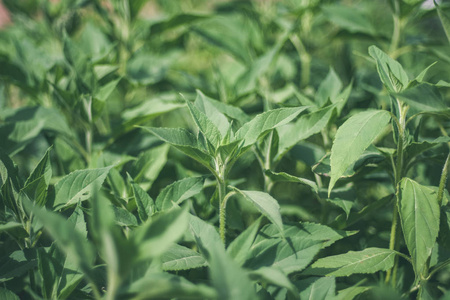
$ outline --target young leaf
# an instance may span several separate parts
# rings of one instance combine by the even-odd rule
[[[48,187],[52,176],[52,172],[50,160],[50,154],[51,146],[46,152],[43,157],[27,179],[24,185],[23,191],[27,194],[30,199],[32,199],[41,206],[45,205]]]
[[[436,193],[435,191],[408,178],[404,178],[400,183],[400,195],[398,204],[400,217],[406,244],[412,258],[414,268],[417,276],[425,275],[427,262],[432,250],[439,232],[439,225],[440,211]]]
[[[93,169],[77,170],[62,178],[55,186],[55,200],[53,206],[55,210],[75,204],[79,201],[83,201],[89,199],[93,192],[100,188],[112,166],[103,168]]]
[[[132,189],[133,195],[135,200],[138,213],[141,222],[145,222],[151,214],[152,215],[155,211],[155,205],[153,200],[139,185],[134,182],[129,174],[128,173],[128,178],[130,182]]]
[[[381,80],[386,87],[389,92],[394,93],[398,93],[404,90],[408,86],[409,82],[408,76],[401,65],[398,62],[391,58],[384,52],[375,46],[369,46],[369,53],[376,62],[379,75]]]
[[[156,208],[160,211],[166,210],[171,208],[175,204],[180,204],[184,201],[201,192],[203,188],[204,177],[190,177],[175,182],[168,186],[163,189],[157,197],[155,202]]]
[[[315,95],[315,99],[319,107],[321,107],[329,100],[335,100],[341,90],[343,85],[341,81],[336,73],[333,68],[330,68],[329,73],[321,83]]]
[[[318,260],[305,272],[309,274],[313,274],[331,276],[347,276],[360,273],[373,273],[379,271],[385,271],[389,269],[393,266],[396,253],[395,251],[389,249],[377,248],[367,248],[361,251],[349,251],[348,253],[326,257]]]
[[[247,147],[255,143],[259,137],[268,131],[279,126],[281,126],[288,123],[304,110],[308,107],[299,107],[297,108],[281,108],[272,110],[258,115],[253,119],[245,124],[236,132],[235,137],[236,140],[243,139],[244,143],[243,147]]]
[[[186,270],[208,266],[207,262],[204,257],[197,252],[193,250],[183,246],[176,244],[174,244],[162,254],[160,259],[162,264],[162,269],[165,271],[177,271]]]
[[[263,267],[256,270],[250,272],[249,276],[254,280],[256,280],[265,284],[270,284],[274,285],[278,287],[285,288],[289,291],[293,299],[300,299],[298,295],[299,293],[296,287],[291,282],[286,274],[282,272],[279,268],[271,267]]]
[[[283,235],[283,225],[280,212],[280,207],[277,201],[271,196],[267,193],[258,191],[248,191],[240,190],[232,186],[233,189],[244,197],[244,199],[255,205],[258,210],[264,215],[278,228],[279,232]]]
[[[222,134],[215,125],[208,117],[208,116],[195,107],[190,101],[186,101],[188,107],[192,117],[197,125],[199,129],[213,146],[215,150],[219,146],[222,139]]]
[[[162,140],[170,144],[187,155],[196,160],[202,164],[209,169],[211,169],[210,165],[211,157],[208,153],[203,150],[198,141],[196,137],[191,133],[185,129],[179,128],[162,128],[140,127],[152,133]]]
[[[364,151],[383,130],[388,124],[391,118],[389,112],[380,110],[371,110],[369,111],[361,112],[351,117],[341,126],[339,128],[336,134],[331,151],[331,170],[330,175],[331,177],[328,191],[329,196],[336,182],[351,164],[357,160]]]
[[[207,116],[208,116],[209,120],[214,123],[214,124],[220,132],[222,136],[226,135],[229,129],[230,125],[226,116],[225,117],[226,112],[231,112],[231,116],[236,112],[240,119],[243,115],[244,120],[247,116],[239,108],[231,106],[226,104],[210,98],[204,95],[201,91],[197,90],[197,95],[196,99],[194,103],[195,107]],[[243,124],[245,121],[241,121]]]
[[[276,160],[280,160],[282,156],[301,140],[304,140],[313,135],[319,132],[326,126],[330,119],[336,107],[336,103],[328,106],[316,111],[302,116],[293,124],[288,124],[277,129],[280,138],[279,143],[279,152],[277,155]]]

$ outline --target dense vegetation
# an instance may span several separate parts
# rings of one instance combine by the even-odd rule
[[[401,0],[197,1],[96,0],[91,1],[5,0],[0,38],[0,299],[341,299],[450,299],[450,197],[446,186],[449,169],[450,121],[450,4],[445,1]]]

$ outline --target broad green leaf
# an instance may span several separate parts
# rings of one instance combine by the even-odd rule
[[[327,202],[337,206],[341,208],[345,213],[347,218],[349,217],[350,211],[352,207],[353,207],[355,203],[351,201],[345,200],[338,198],[334,198],[332,199],[326,199]]]
[[[98,100],[102,102],[106,102],[111,94],[115,89],[119,82],[120,82],[121,78],[117,78],[119,79],[113,80],[102,86],[98,88],[98,89],[96,92],[94,97]]]
[[[280,207],[277,201],[271,196],[267,193],[258,191],[250,191],[240,190],[236,188],[232,187],[233,189],[244,197],[244,199],[250,202],[278,228],[279,232],[283,235],[283,225],[281,216],[280,211]]]
[[[162,254],[160,258],[162,265],[162,269],[165,271],[175,271],[186,270],[208,266],[207,262],[204,257],[197,252],[193,250],[186,247],[180,245],[174,244]]]
[[[300,299],[331,300],[335,298],[336,282],[335,278],[331,277],[308,277],[310,278],[303,279],[299,281],[295,282],[296,287],[300,290]]]
[[[287,274],[300,271],[309,265],[314,258],[323,246],[323,240],[318,239],[316,240],[307,238],[309,234],[305,233],[296,237],[276,238],[264,238],[259,241],[255,241],[248,253],[247,259],[244,265],[244,267],[252,269],[258,269],[262,267],[275,267],[280,269]]]
[[[444,10],[441,5],[438,5],[435,0],[434,1],[434,3],[436,7],[437,11],[443,27],[448,40],[450,43],[450,15],[448,7],[447,6],[447,11]]]
[[[333,68],[330,68],[329,72],[325,78],[321,83],[315,95],[315,100],[318,106],[321,107],[329,100],[334,102],[342,88],[344,86],[336,73]]]
[[[20,299],[16,294],[9,290],[5,288],[1,287],[0,290],[0,299],[7,300],[20,300]]]
[[[417,276],[425,275],[427,262],[432,250],[439,232],[439,225],[440,211],[437,199],[437,193],[433,190],[414,181],[408,178],[404,178],[400,183],[400,195],[398,204],[400,217],[406,244],[412,258],[414,268]]]
[[[265,284],[269,284],[274,285],[278,287],[285,288],[289,291],[292,298],[296,299],[300,299],[298,295],[299,293],[296,287],[291,282],[286,274],[282,272],[279,268],[271,267],[263,267],[256,270],[251,271],[249,275],[252,279]]]
[[[219,235],[213,226],[194,216],[190,216],[189,228],[201,252],[208,261],[210,271],[210,275],[212,282],[218,293],[219,299],[234,299],[251,300],[256,299],[256,294],[253,286],[246,272],[235,263],[227,254],[222,243]]]
[[[269,170],[265,170],[265,174],[275,182],[279,181],[292,182],[300,183],[308,186],[316,193],[318,193],[318,187],[316,183],[310,180],[303,178],[298,177],[288,174],[284,172],[280,172],[276,173]]]
[[[196,195],[202,191],[203,187],[204,177],[190,177],[175,182],[168,186],[163,189],[158,196],[155,201],[156,208],[161,211],[169,209],[175,204],[180,204],[184,201]]]
[[[118,295],[117,295],[119,299],[195,299],[217,299],[217,292],[211,287],[201,284],[194,284],[187,280],[183,277],[164,272],[160,272],[156,273],[145,274],[145,276],[125,286],[120,288]]]
[[[373,59],[375,59],[377,65],[377,69],[381,80],[390,93],[397,93],[401,92],[408,86],[409,82],[408,76],[401,65],[381,50],[375,46],[369,46],[369,53]]]
[[[162,140],[170,144],[187,155],[196,160],[205,166],[205,167],[210,168],[211,157],[201,146],[198,141],[196,137],[186,129],[178,128],[162,128],[140,127],[152,133]]]
[[[55,210],[60,209],[61,207],[73,205],[80,201],[83,201],[89,199],[94,191],[100,189],[100,188],[112,166],[103,168],[93,169],[77,170],[62,178],[55,186],[55,200],[53,206]]]
[[[429,84],[424,83],[405,90],[400,93],[395,94],[396,97],[410,105],[416,112],[434,112],[445,111],[448,107],[441,95],[437,87],[435,87]]]
[[[277,129],[280,138],[279,143],[279,152],[276,158],[278,160],[297,143],[302,140],[304,140],[313,135],[319,132],[326,126],[330,119],[336,107],[336,103],[311,113],[302,116],[293,124],[289,124],[282,126]]]
[[[361,286],[355,285],[339,291],[335,298],[332,299],[336,300],[351,300],[363,293],[370,290],[372,286]]]
[[[236,132],[235,137],[236,140],[243,139],[244,143],[243,147],[249,146],[255,143],[259,137],[268,131],[277,127],[288,123],[304,110],[308,107],[300,107],[298,108],[281,108],[272,110],[258,115],[250,121],[245,124]]]
[[[149,150],[144,151],[140,153],[136,161],[133,163],[131,173],[135,181],[145,190],[149,190],[161,171],[165,165],[167,161],[167,156],[170,145],[164,144],[159,146],[150,148]]]
[[[376,35],[376,30],[374,26],[370,21],[370,18],[362,11],[356,7],[346,5],[338,4],[334,4],[330,5],[326,5],[321,8],[327,18],[331,21],[349,32],[354,33],[360,33],[367,34],[372,36]]]
[[[368,273],[373,273],[379,271],[385,271],[389,269],[393,266],[396,253],[395,251],[389,249],[377,248],[367,248],[361,251],[350,251],[344,254],[329,256],[318,260],[305,272],[312,274],[331,276],[348,276],[353,274]]]
[[[138,222],[136,217],[132,213],[125,209],[120,207],[112,206],[113,212],[114,210],[115,222],[120,226],[130,227],[134,227],[138,226]]]
[[[344,173],[349,166],[357,160],[376,138],[384,129],[388,124],[391,118],[389,112],[380,110],[371,110],[369,111],[361,112],[348,119],[344,124],[340,126],[336,134],[331,151],[331,170],[330,174],[331,178],[328,190],[329,195],[336,182]]]
[[[243,265],[247,257],[249,250],[253,243],[260,226],[262,218],[257,218],[259,219],[254,222],[248,227],[236,238],[231,242],[227,248],[227,252],[233,259],[236,262],[241,266]]]
[[[192,117],[199,129],[207,139],[211,143],[216,150],[219,145],[222,139],[222,135],[216,126],[209,118],[206,114],[201,111],[189,101],[186,101],[188,107]]]
[[[141,47],[138,51],[133,51],[131,57],[127,60],[126,69],[126,78],[132,83],[136,85],[152,85],[158,83],[164,79],[169,68],[174,61],[178,59],[179,53],[172,51],[168,51],[161,55]]]
[[[134,230],[131,236],[132,243],[137,247],[138,255],[137,259],[142,260],[156,257],[162,255],[175,242],[182,237],[187,228],[189,215],[186,209],[174,208],[173,209],[154,215],[150,218],[145,223]]]
[[[441,144],[450,142],[450,137],[445,136],[441,136],[431,141],[413,142],[407,145],[404,151],[409,159],[411,159],[420,154],[436,146]]]

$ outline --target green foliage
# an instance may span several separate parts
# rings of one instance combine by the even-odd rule
[[[375,1],[287,1],[149,1],[145,0],[69,1],[3,1],[0,5],[0,287],[0,299],[354,299],[446,299],[450,293],[450,224],[448,184],[450,133],[450,79],[449,8],[447,1],[403,0]]]

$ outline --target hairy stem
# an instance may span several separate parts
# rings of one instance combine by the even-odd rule
[[[224,244],[226,244],[226,198],[225,200],[226,192],[226,184],[225,180],[221,174],[219,174],[217,178],[217,186],[219,197],[219,231],[221,239]]]

